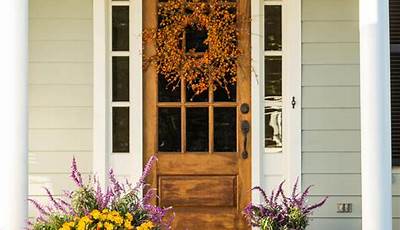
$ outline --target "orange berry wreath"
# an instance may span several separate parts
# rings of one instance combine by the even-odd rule
[[[195,95],[200,94],[209,88],[215,90],[219,87],[223,88],[229,96],[228,86],[236,84],[237,76],[237,62],[238,58],[241,54],[238,44],[238,39],[239,35],[237,17],[237,3],[230,0],[210,0],[206,1],[202,0],[165,0],[159,3],[158,14],[158,28],[147,38],[156,40],[156,54],[147,59],[147,63],[155,63],[157,67],[157,72],[160,77],[164,77],[170,87],[175,88],[184,80],[186,86],[192,89]],[[188,36],[188,31],[197,34],[201,33],[206,35],[200,43],[201,48],[191,47],[186,40]]]

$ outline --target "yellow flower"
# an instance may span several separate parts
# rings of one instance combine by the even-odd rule
[[[59,230],[72,230],[72,227],[76,226],[75,225],[75,223],[73,222],[66,222],[66,224],[65,222]]]
[[[92,217],[96,220],[99,219],[99,218],[101,214],[99,210],[93,210],[91,213]]]
[[[133,228],[130,221],[125,221],[124,226],[124,228],[128,230],[132,230]]]
[[[133,218],[132,214],[128,213],[126,215],[127,220],[132,221],[133,219]]]
[[[105,229],[108,230],[113,230],[114,226],[112,223],[106,222],[104,225]]]
[[[81,218],[78,223],[77,229],[80,230],[86,230],[86,226],[92,223],[93,222],[89,217],[85,216]]]
[[[148,221],[142,224],[138,227],[137,226],[136,230],[150,230],[155,227],[153,223],[150,221]]]

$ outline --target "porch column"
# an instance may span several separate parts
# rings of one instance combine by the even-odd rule
[[[5,0],[1,2],[0,13],[0,26],[1,30],[0,43],[0,104],[1,108],[0,117],[0,205],[0,229],[21,230],[26,226],[27,210],[27,157],[28,149],[27,126],[27,91],[28,41],[28,0]]]
[[[391,181],[391,142],[390,99],[390,67],[389,22],[389,15],[388,0],[359,0],[360,26],[360,82],[361,104],[361,144],[362,178],[362,226],[363,230],[392,229],[392,204]]]

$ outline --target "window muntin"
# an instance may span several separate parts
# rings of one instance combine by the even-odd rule
[[[282,48],[282,1],[266,1],[264,7],[264,27],[265,31],[264,42],[265,48],[264,57],[265,69],[264,80],[265,84],[264,89],[265,89],[264,100],[264,113],[265,125],[264,129],[265,133],[264,147],[266,152],[282,152],[283,143],[282,122],[283,122],[282,109],[283,105],[282,100],[282,61],[283,55]]]
[[[158,152],[166,154],[178,152],[183,153],[209,154],[214,152],[221,153],[233,153],[237,152],[237,119],[238,115],[236,111],[238,104],[237,89],[236,85],[228,85],[229,94],[225,89],[218,88],[217,90],[206,90],[200,94],[196,95],[191,88],[187,85],[185,81],[180,81],[177,86],[169,85],[162,76],[158,76],[158,98],[157,102],[158,112],[158,138]],[[208,35],[206,29],[187,27],[182,37],[181,47],[189,55],[201,56],[208,48],[204,42]],[[229,0],[229,3],[222,3],[232,5],[232,10],[236,12],[236,0]],[[171,116],[164,110],[174,111],[174,123],[169,119]],[[173,129],[172,136],[164,133],[167,128]],[[158,0],[161,6],[167,0]],[[173,142],[171,149],[165,146]],[[158,17],[158,24],[162,21],[162,17]],[[177,124],[178,120],[182,123]],[[160,24],[157,27],[162,28]]]
[[[111,102],[111,126],[112,134],[111,141],[113,153],[130,153],[130,132],[131,114],[130,110],[131,106],[130,77],[130,52],[129,48],[130,40],[130,1],[112,1],[110,10],[111,18],[111,22],[110,29],[111,33],[110,46],[112,51],[110,54],[110,78],[109,78]]]

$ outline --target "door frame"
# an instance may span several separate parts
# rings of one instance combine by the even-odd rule
[[[114,168],[117,175],[122,175],[135,181],[140,177],[143,166],[143,120],[142,113],[131,112],[131,127],[135,127],[131,136],[131,150],[130,154],[116,155],[111,153],[110,84],[110,34],[110,10],[111,0],[93,0],[93,115],[93,172],[97,174],[103,185],[107,183],[107,173],[110,167]],[[273,162],[264,162],[264,99],[264,52],[264,43],[263,39],[264,29],[263,0],[251,0],[251,69],[251,99],[252,103],[251,107],[252,125],[251,133],[252,139],[252,164],[251,168],[252,178],[252,186],[263,185],[264,167],[267,164],[283,163],[281,161]],[[284,177],[288,179],[289,184],[293,184],[298,176],[301,181],[301,40],[301,1],[284,0],[286,9],[284,16],[285,31],[286,37],[291,37],[291,42],[282,41],[289,46],[285,53],[286,59],[283,68],[289,70],[284,75],[291,76],[293,82],[288,88],[297,99],[297,108],[292,111],[287,123],[291,128],[290,137],[287,144],[290,148],[284,162],[286,161]],[[143,87],[142,76],[142,1],[128,0],[131,7],[130,19],[131,39],[131,74],[135,76],[134,81],[131,86],[135,86],[134,103],[134,111],[143,111],[143,98],[142,91]],[[260,200],[259,193],[252,193],[252,199],[255,203]],[[284,103],[286,107],[290,105],[290,96],[285,95]]]
[[[264,129],[265,125],[264,112],[264,49],[264,0],[252,0],[251,3],[251,48],[252,74],[251,85],[252,93],[251,97],[252,101],[252,158],[252,186],[262,186],[265,188],[264,176],[272,175],[273,176],[282,176],[286,181],[286,188],[294,184],[297,179],[299,180],[299,186],[301,189],[301,162],[302,158],[301,153],[301,78],[302,64],[301,55],[302,51],[301,36],[301,7],[302,1],[283,0],[267,1],[272,4],[281,2],[283,7],[282,22],[283,27],[282,36],[283,49],[282,76],[284,90],[283,99],[283,127],[284,137],[283,156],[279,157],[269,158],[265,157],[264,139],[265,137]],[[278,172],[272,172],[264,168],[268,165],[279,165],[285,170]],[[252,199],[255,203],[261,200],[261,195],[257,192],[253,190]],[[291,103],[292,97],[296,97],[296,105],[295,109],[291,109]]]

